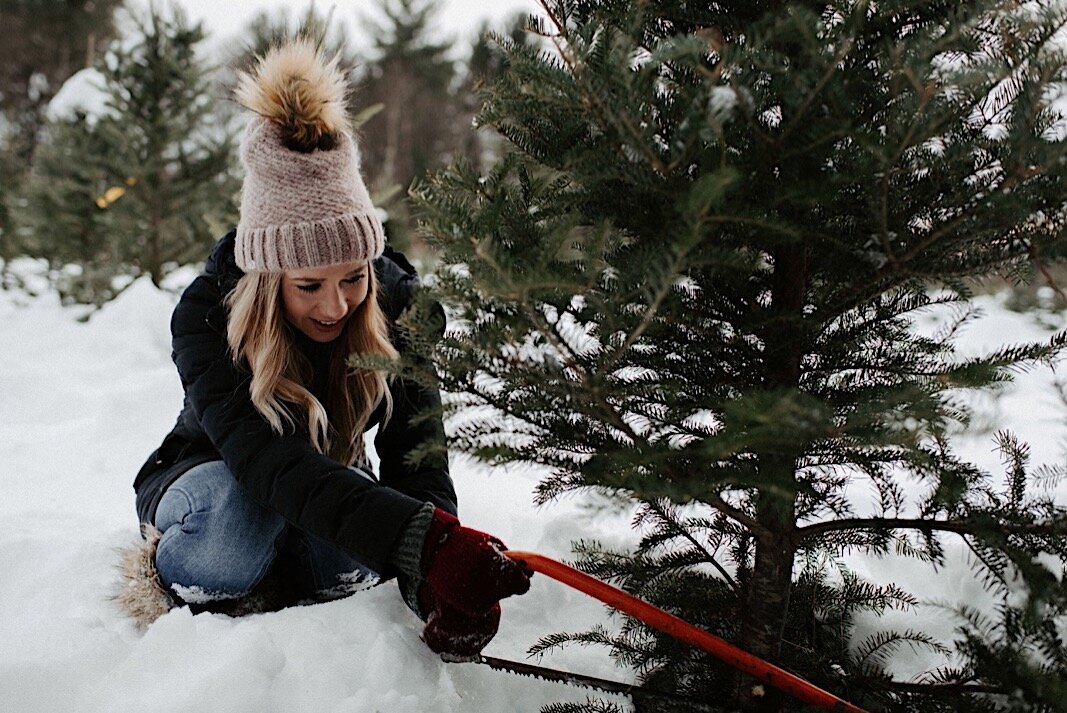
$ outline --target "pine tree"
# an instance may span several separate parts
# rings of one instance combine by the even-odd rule
[[[53,267],[53,282],[66,302],[101,303],[117,293],[112,283],[118,273],[111,257],[122,254],[122,243],[131,239],[115,231],[106,208],[108,200],[126,191],[126,182],[117,180],[110,164],[116,143],[106,128],[94,125],[92,117],[83,111],[76,111],[73,116],[54,120],[48,127],[49,139],[36,152],[33,168],[24,187],[12,203],[16,237],[21,253],[46,258]]]
[[[359,80],[358,98],[366,106],[379,104],[383,107],[361,127],[362,167],[370,187],[384,197],[397,196],[404,198],[412,181],[453,158],[464,143],[464,137],[471,132],[469,118],[462,115],[453,87],[458,71],[449,56],[450,42],[433,39],[433,21],[442,8],[439,0],[385,0],[379,5],[383,20],[365,20],[372,43],[372,57]],[[389,220],[385,226],[391,243],[403,249],[413,248],[410,211],[403,199],[389,205]]]
[[[100,116],[77,115],[58,119],[47,127],[47,139],[39,149],[15,219],[41,254],[57,264],[76,263],[82,272],[60,286],[67,298],[98,303],[114,297],[124,279],[148,274],[157,286],[171,268],[201,259],[213,240],[233,221],[238,184],[235,177],[233,138],[215,119],[213,98],[208,91],[208,70],[195,52],[204,35],[200,26],[190,26],[178,10],[167,16],[154,7],[138,25],[138,37],[115,44],[96,66],[107,95],[107,110]]]
[[[546,0],[531,29],[555,48],[548,52],[498,37],[509,67],[485,93],[478,123],[507,137],[509,150],[484,172],[461,161],[414,188],[428,240],[441,256],[432,295],[453,309],[453,327],[434,347],[444,389],[457,395],[451,408],[479,407],[456,424],[452,445],[494,463],[540,463],[551,471],[538,488],[542,502],[576,489],[591,489],[636,506],[641,540],[634,552],[611,552],[590,541],[576,545],[581,566],[873,710],[1062,710],[1067,654],[1063,641],[1067,512],[1040,485],[1063,478],[1063,468],[1030,469],[1024,445],[1002,432],[1008,484],[954,453],[950,437],[967,426],[971,414],[957,394],[1002,385],[1018,369],[1056,358],[1067,336],[965,359],[952,348],[958,328],[967,321],[970,277],[1027,270],[1029,254],[1053,254],[1065,227],[1063,119],[1049,106],[1067,75],[1067,61],[1054,38],[1067,21],[1058,3],[998,1],[689,2],[682,0]],[[1000,619],[968,610],[957,641],[940,641],[923,631],[887,631],[855,639],[856,616],[907,607],[937,594],[873,585],[842,566],[846,552],[942,563],[949,537],[966,544],[978,575],[1002,597]],[[735,708],[777,710],[797,704],[760,690],[710,658],[628,620],[621,630],[547,636],[538,649],[575,641],[605,644],[649,684]],[[931,671],[919,682],[894,681],[886,667],[892,651],[908,646],[959,655],[960,665]],[[916,315],[954,308],[959,317],[933,336],[913,329]],[[849,495],[859,488],[879,494],[875,513],[860,512]]]
[[[500,33],[493,33],[489,22],[483,22],[478,31],[476,40],[472,47],[470,58],[468,62],[468,73],[472,88],[479,89],[483,86],[495,82],[507,70],[508,60],[506,53],[502,52],[498,44],[493,39]],[[527,17],[523,15],[516,15],[505,23],[506,27],[504,35],[511,44],[525,44],[532,38],[527,31]]]
[[[3,286],[7,286],[7,260],[25,251],[10,228],[7,205],[18,193],[32,159],[39,133],[45,122],[44,109],[64,81],[77,71],[92,64],[97,55],[115,35],[114,14],[121,0],[75,0],[59,3],[48,0],[0,0],[0,258],[3,262]]]
[[[494,41],[489,23],[485,22],[480,27],[467,64],[467,74],[458,96],[464,117],[469,117],[465,123],[476,123],[476,118],[481,105],[480,96],[483,88],[495,82],[508,68],[507,56]],[[503,138],[499,133],[489,131],[475,132],[466,133],[466,142],[458,155],[477,161],[480,168],[483,164],[491,165],[498,159]],[[533,44],[531,34],[526,32],[526,16],[516,15],[505,23],[505,35],[510,43]]]

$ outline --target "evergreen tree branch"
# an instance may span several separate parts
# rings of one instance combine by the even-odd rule
[[[504,415],[515,419],[520,422],[525,423],[540,431],[545,429],[544,424],[534,418],[536,412],[529,410],[518,410],[511,407],[506,396],[502,396],[498,397],[483,391],[474,392],[477,397],[482,400],[483,404],[499,410]]]
[[[564,356],[566,365],[580,375],[583,383],[587,383],[587,371],[581,366],[579,358],[565,338],[558,330],[558,321],[554,323],[548,321],[541,312],[533,308],[531,300],[522,298],[522,290],[515,286],[510,274],[484,247],[477,237],[472,235],[470,239],[475,254],[494,270],[499,277],[507,283],[510,292],[514,293],[531,323],[537,326],[540,330],[549,340],[560,355]]]
[[[667,176],[671,170],[654,151],[645,137],[633,123],[624,111],[617,115],[611,114],[606,104],[596,90],[583,89],[582,94],[583,102],[595,112],[598,117],[608,125],[620,125],[632,140],[631,146],[643,154],[654,170],[661,176]],[[569,42],[565,23],[550,9],[548,0],[539,0],[539,2],[557,29],[557,35],[550,37],[553,43],[570,69],[577,88],[584,82],[584,67],[581,61],[569,47]]]
[[[727,502],[719,493],[712,491],[706,495],[707,502],[713,506],[731,519],[742,525],[746,528],[757,538],[764,539],[771,537],[772,533],[754,518],[743,511]]]
[[[649,501],[645,504],[655,512],[667,526],[670,532],[685,539],[698,551],[703,554],[706,561],[716,569],[733,589],[737,590],[738,584],[732,575],[719,563],[714,555],[701,543],[695,538],[691,530],[680,526],[674,519],[670,517],[660,505],[654,501]]]
[[[789,125],[785,127],[777,141],[781,144],[787,144],[791,133],[804,122],[809,110],[816,100],[839,72],[845,60],[855,45],[856,36],[854,33],[851,37],[847,38],[826,71],[809,93],[804,102],[799,108]],[[869,0],[863,0],[852,10],[853,14],[862,18],[868,13]]]
[[[957,696],[961,694],[985,694],[1000,695],[1008,693],[1007,689],[1001,686],[977,683],[964,682],[954,683],[928,683],[900,681],[858,676],[854,680],[867,684],[876,689],[882,689],[906,693],[946,696]]]
[[[890,230],[889,209],[891,189],[891,180],[897,175],[898,171],[886,170],[882,172],[880,195],[881,200],[880,211],[881,228],[880,237],[888,264],[896,263],[896,258],[889,238]],[[926,109],[935,93],[922,88],[919,104],[916,108],[907,132],[901,141],[896,153],[888,164],[894,166],[910,146],[919,128]]]
[[[1032,242],[1029,246],[1029,254],[1033,263],[1038,269],[1045,279],[1047,285],[1067,304],[1067,294],[1049,270],[1047,262],[1043,259],[1040,249],[1036,243]]]
[[[907,274],[906,265],[917,258],[921,258],[925,252],[953,233],[956,229],[973,218],[973,212],[970,206],[965,206],[956,216],[896,259],[887,263],[885,267],[879,271],[880,275],[876,276],[876,280],[888,273],[896,272],[900,274]]]
[[[965,536],[979,536],[990,527],[989,521],[955,520],[939,520],[875,517],[877,518],[851,518],[817,523],[797,528],[795,534],[798,542],[806,540],[832,532],[844,530],[881,530],[910,529],[925,532],[938,531],[951,532]],[[1019,523],[999,521],[994,527],[1003,535],[1051,536],[1067,535],[1067,516],[1063,519],[1047,523]]]
[[[642,336],[653,322],[666,298],[670,293],[673,286],[673,278],[679,274],[685,258],[697,242],[691,242],[680,247],[676,252],[668,273],[670,277],[663,279],[652,300],[647,306],[638,325],[630,332],[623,344],[618,347],[606,360],[603,371],[610,372],[616,364]]]
[[[774,234],[779,234],[787,238],[796,239],[801,238],[801,233],[784,223],[773,223],[753,217],[729,215],[709,215],[702,218],[705,222],[719,224],[731,224],[756,228]]]

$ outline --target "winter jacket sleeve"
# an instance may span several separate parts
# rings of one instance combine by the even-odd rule
[[[380,428],[375,438],[375,448],[380,460],[380,483],[422,501],[430,502],[454,515],[457,514],[457,498],[448,469],[447,457],[444,451],[445,435],[440,413],[441,401],[438,390],[407,379],[395,379],[390,389],[393,400],[393,413],[386,425]],[[417,462],[410,461],[410,453],[415,446],[427,442],[433,442],[441,446],[439,454],[430,455]]]
[[[196,279],[186,290],[172,316],[173,356],[188,400],[202,428],[235,477],[253,499],[275,510],[294,525],[330,541],[378,572],[388,576],[394,574],[388,560],[395,540],[409,518],[425,504],[423,499],[377,483],[314,450],[306,439],[290,430],[279,436],[251,403],[249,390],[250,374],[230,359],[225,337],[225,313],[218,283],[205,275]],[[418,494],[421,488],[402,478],[409,493]],[[392,476],[390,482],[401,482]]]

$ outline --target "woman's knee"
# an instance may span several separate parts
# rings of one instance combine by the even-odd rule
[[[281,519],[274,512],[250,500],[223,461],[215,460],[193,467],[167,488],[160,501],[155,518],[157,529],[164,530],[173,524],[183,522],[191,515],[204,515],[216,519],[238,519],[254,523],[263,520]]]
[[[274,512],[251,501],[221,461],[214,461],[194,468],[177,480],[165,493],[157,511],[156,524],[163,534],[157,549],[156,562],[161,579],[189,601],[188,597],[214,599],[239,596],[249,591],[264,576],[275,556],[277,543],[286,526],[284,520]]]

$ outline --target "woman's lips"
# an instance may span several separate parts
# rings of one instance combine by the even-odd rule
[[[335,321],[329,322],[311,318],[312,323],[321,331],[328,332],[333,332],[340,328],[344,322],[343,318]]]

